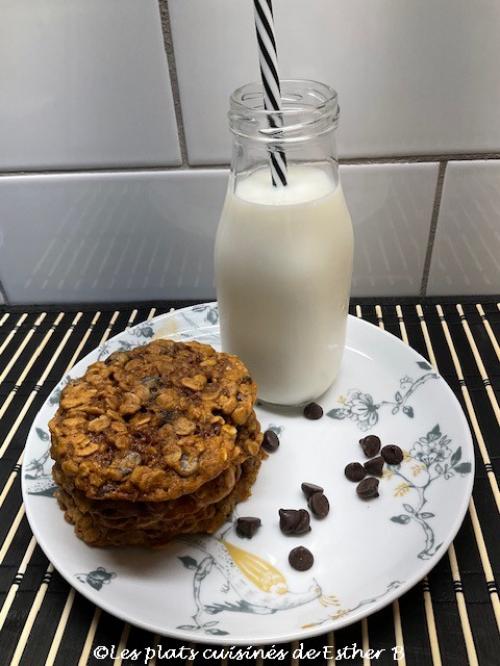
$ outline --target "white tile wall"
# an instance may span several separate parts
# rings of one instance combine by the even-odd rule
[[[158,0],[0,0],[0,277],[8,301],[21,303],[213,297],[212,246],[228,173],[225,169],[134,171],[134,167],[180,166],[180,150],[169,71],[164,49]],[[338,89],[342,108],[339,135],[340,155],[345,158],[500,153],[500,4],[495,0],[294,0],[274,0],[282,76],[318,78]],[[229,93],[240,84],[259,77],[251,0],[168,0],[188,154],[191,165],[227,163],[231,141],[226,119]],[[439,165],[410,158],[408,163],[362,164],[342,167],[343,184],[354,221],[356,241],[353,292],[354,296],[414,295],[420,294]],[[428,283],[428,294],[491,293],[500,291],[500,161],[448,163]],[[5,171],[71,171],[75,174],[5,176]]]
[[[215,170],[207,172],[104,173],[0,178],[0,277],[10,303],[31,303],[130,300],[192,297],[201,299],[213,296],[212,245],[226,184],[227,172]]]
[[[341,156],[348,157],[493,151],[500,150],[500,3],[496,0],[323,0],[274,0],[281,76],[315,78],[333,85],[340,94],[341,120],[339,147]],[[189,158],[194,164],[221,163],[228,160],[230,143],[225,116],[231,91],[243,83],[258,78],[256,47],[253,24],[252,1],[242,0],[169,0]]]
[[[396,164],[347,166],[341,167],[341,178],[353,221],[355,236],[355,248],[352,296],[363,296],[418,295],[420,291],[434,198],[437,183],[438,167],[436,163],[401,165]]]
[[[131,300],[173,298],[208,298],[214,296],[212,254],[214,237],[226,186],[227,170],[199,170],[191,171],[111,173],[5,177],[0,179],[0,278],[11,303]],[[420,286],[437,176],[437,164],[347,166],[342,168],[342,180],[354,221],[356,242],[353,290],[354,295],[418,294]]]
[[[0,170],[15,170],[142,165],[179,165],[180,156],[168,68],[164,51],[157,0],[6,0],[2,0],[0,26]]]
[[[500,294],[500,161],[493,161],[450,162],[447,168],[436,235],[434,244],[427,291],[428,295],[465,294]]]

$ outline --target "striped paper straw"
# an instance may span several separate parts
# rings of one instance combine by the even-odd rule
[[[254,0],[254,9],[256,33],[259,50],[259,60],[261,77],[264,94],[264,108],[269,111],[279,112],[281,108],[281,93],[277,62],[277,53],[272,5],[272,0]],[[287,186],[287,171],[286,157],[284,151],[271,152],[270,158],[272,181],[274,186]],[[278,127],[278,121],[274,117],[270,117],[269,121],[270,127]]]

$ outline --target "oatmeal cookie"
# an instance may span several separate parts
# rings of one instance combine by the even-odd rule
[[[60,489],[71,495],[76,506],[81,511],[92,515],[97,522],[106,527],[119,527],[126,530],[132,525],[150,526],[157,523],[175,522],[183,517],[197,512],[223,499],[233,490],[241,475],[241,465],[228,467],[219,476],[205,484],[192,494],[184,495],[177,499],[160,502],[132,502],[125,500],[94,500],[88,498],[72,484],[67,482],[56,465],[53,470],[53,476]]]
[[[216,352],[212,347],[194,341],[184,343],[158,339],[145,346],[113,354],[105,361],[91,364],[82,378],[70,382],[63,390],[58,411],[49,424],[52,442],[51,454],[60,473],[69,484],[91,500],[126,500],[134,502],[165,502],[193,493],[231,466],[241,465],[245,460],[259,453],[262,437],[253,408],[256,398],[256,387],[242,361],[233,355]]]
[[[62,488],[59,489],[56,496],[68,522],[74,525],[77,536],[90,545],[99,547],[108,546],[163,546],[180,534],[213,533],[219,529],[231,513],[237,503],[249,497],[259,469],[263,453],[246,460],[241,466],[241,475],[231,492],[220,500],[206,507],[172,521],[156,511],[158,503],[148,503],[148,507],[140,507],[137,503],[123,502],[123,511],[128,512],[131,505],[138,511],[124,520],[123,515],[118,517],[115,523],[111,519],[103,520],[99,513],[100,501],[90,500],[82,504],[76,497]],[[149,517],[149,521],[143,519],[145,515]]]

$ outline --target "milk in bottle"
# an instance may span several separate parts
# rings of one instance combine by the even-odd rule
[[[316,135],[289,147],[281,134],[280,149],[284,146],[288,162],[286,187],[274,187],[265,159],[238,171],[234,164],[217,234],[215,252],[216,284],[220,315],[222,346],[224,350],[239,355],[248,367],[258,385],[260,400],[283,405],[300,404],[318,397],[331,385],[337,375],[343,354],[352,268],[353,238],[351,221],[338,176],[336,161],[318,151],[318,143],[327,154],[332,148],[332,140],[325,141],[328,128],[319,141]],[[311,82],[283,82],[285,92],[301,83],[303,92]],[[315,142],[314,161],[306,158],[310,155],[303,144]],[[286,112],[281,131],[286,135]],[[300,161],[297,144],[306,159]],[[325,118],[316,121],[324,130]],[[330,134],[335,126],[330,117]],[[295,115],[290,122],[298,123]]]

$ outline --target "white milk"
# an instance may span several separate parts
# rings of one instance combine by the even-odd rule
[[[238,177],[236,192],[228,191],[217,234],[215,254],[216,284],[220,312],[223,349],[241,356],[259,387],[259,396],[262,400],[279,404],[299,404],[319,396],[331,385],[337,375],[343,352],[352,268],[353,238],[351,221],[340,184],[336,186],[326,168],[306,166],[290,166],[287,175],[288,187],[273,188],[267,168],[257,171],[245,178]]]

